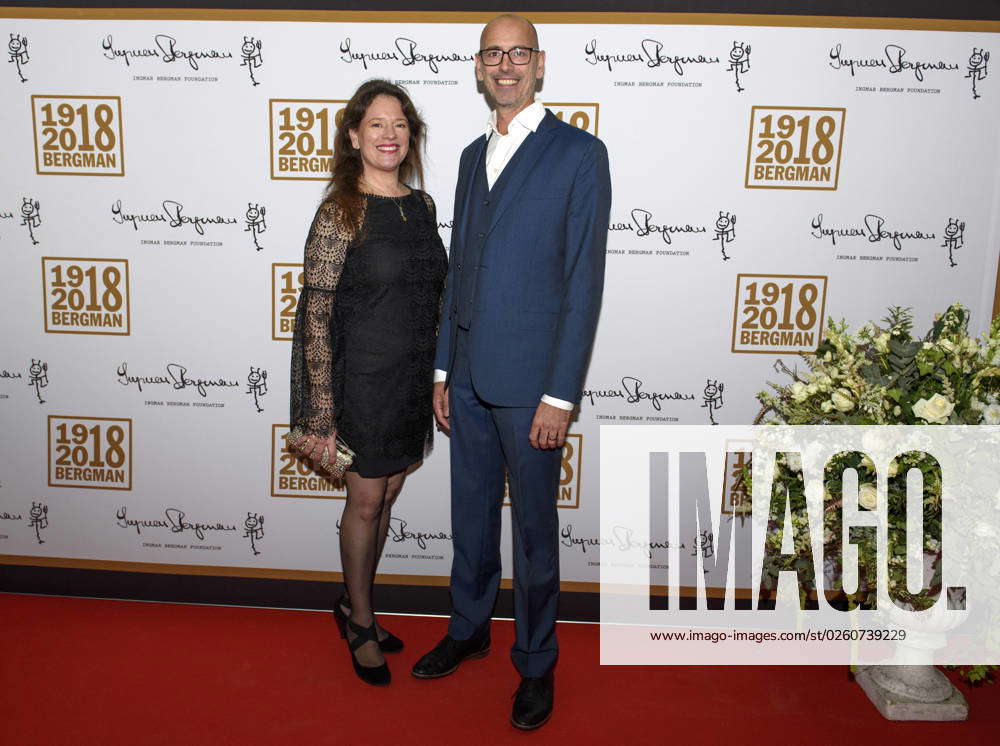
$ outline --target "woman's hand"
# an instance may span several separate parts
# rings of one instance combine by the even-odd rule
[[[336,462],[336,432],[334,431],[330,436],[324,438],[314,435],[308,435],[301,439],[293,445],[293,449],[298,451],[302,456],[311,459],[314,464],[318,465],[322,464],[324,451],[327,451],[327,464],[332,464]]]

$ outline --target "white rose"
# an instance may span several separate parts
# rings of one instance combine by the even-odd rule
[[[824,374],[817,380],[820,386],[825,388],[831,386],[834,380],[828,375]]]
[[[913,413],[918,417],[932,424],[945,424],[954,408],[954,405],[945,397],[936,392],[930,399],[919,399],[912,407]]]
[[[805,401],[808,395],[807,392],[807,388],[805,384],[799,381],[795,381],[791,387],[791,395],[794,401],[799,402]]]
[[[854,402],[849,391],[847,389],[841,388],[834,392],[831,397],[832,405],[842,412],[847,412],[854,408]]]
[[[893,409],[893,414],[896,416],[900,416],[902,411],[900,406],[896,405]]]
[[[802,470],[801,454],[797,452],[789,452],[786,456],[786,463],[792,471],[799,472]]]
[[[833,409],[833,405],[831,401],[824,401],[821,405],[821,410],[824,412],[829,412]]]
[[[994,425],[1000,424],[1000,405],[993,404],[986,407],[983,411],[983,424]]]
[[[861,465],[870,471],[875,472],[875,465],[872,459],[866,454],[862,457]]]
[[[890,463],[888,469],[888,475],[890,478],[894,477],[898,474],[899,470],[898,459],[893,459]]]
[[[823,355],[823,360],[826,362],[830,362],[832,359],[832,354],[829,350]]]
[[[819,386],[815,383],[811,383],[807,385],[806,389],[809,395],[815,395],[819,390]]]
[[[868,510],[874,510],[877,505],[877,491],[875,485],[867,483],[860,486],[858,496],[859,505]]]
[[[938,345],[947,352],[954,352],[956,348],[955,344],[950,340],[946,338],[942,338],[938,341]]]

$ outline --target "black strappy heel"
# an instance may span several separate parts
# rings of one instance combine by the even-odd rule
[[[362,627],[356,624],[348,618],[347,624],[356,637],[352,640],[348,639],[348,645],[355,672],[360,679],[373,686],[387,686],[391,680],[391,674],[386,662],[376,667],[368,667],[360,664],[354,654],[356,650],[369,641],[378,643],[377,630],[374,621],[370,627]]]
[[[346,627],[349,615],[343,611],[343,607],[350,608],[350,604],[346,592],[336,603],[332,612],[339,629],[342,638],[346,639],[347,636]],[[385,639],[378,641],[379,647],[383,653],[397,653],[403,650],[404,644],[402,640],[383,628],[382,631],[387,635]]]

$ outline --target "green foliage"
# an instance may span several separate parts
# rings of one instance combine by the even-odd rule
[[[756,394],[762,406],[755,423],[801,425],[853,425],[1000,424],[1000,315],[992,320],[989,331],[978,339],[968,334],[969,311],[955,303],[936,318],[924,339],[914,339],[912,309],[890,306],[882,327],[867,322],[853,336],[844,321],[827,320],[825,335],[815,352],[801,355],[807,371],[792,370],[779,360],[774,368],[791,379],[784,383],[767,382],[770,389]],[[917,610],[932,604],[925,596],[908,593],[905,575],[905,530],[893,530],[905,525],[905,486],[890,478],[888,488],[888,584],[895,598]],[[824,544],[834,558],[843,533],[840,507],[843,491],[842,476],[845,469],[856,469],[859,486],[876,484],[875,466],[855,455],[835,459],[826,483]],[[941,498],[941,485],[930,465],[914,454],[900,459],[899,474],[915,467],[923,471],[926,497],[924,508],[924,551],[940,556],[940,544],[933,537],[942,535],[937,508]],[[774,553],[765,557],[764,586],[774,589],[780,571],[795,570],[801,559],[780,557],[782,528],[770,530],[765,541]],[[852,600],[871,604],[876,599],[877,559],[870,555],[859,562],[859,589]],[[779,459],[774,477],[775,487],[788,488],[790,496],[802,493],[800,469]],[[998,666],[959,666],[960,677],[974,687],[992,682]],[[939,559],[931,588],[932,596],[941,592]]]
[[[999,667],[995,665],[969,665],[965,666],[955,665],[949,665],[943,667],[958,671],[958,677],[967,684],[972,687],[976,687],[995,683],[995,675]]]
[[[804,424],[1000,424],[1000,317],[993,320],[989,332],[978,339],[968,335],[969,311],[955,303],[935,319],[931,329],[923,339],[914,338],[912,313],[909,308],[890,307],[881,327],[869,322],[852,335],[845,322],[828,318],[824,338],[814,352],[801,355],[807,370],[791,370],[780,361],[775,367],[791,379],[783,384],[768,382],[771,390],[757,393],[762,408],[756,422]]]

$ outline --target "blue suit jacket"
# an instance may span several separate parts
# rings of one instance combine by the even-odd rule
[[[480,262],[486,273],[476,295],[469,341],[469,361],[475,390],[486,402],[500,406],[537,406],[543,394],[578,403],[595,332],[603,288],[607,232],[609,224],[611,189],[607,152],[603,143],[591,134],[562,122],[548,111],[536,131],[520,147],[525,151],[507,167],[512,169],[491,222]],[[467,237],[467,206],[477,165],[488,142],[484,134],[462,152],[457,183],[448,277],[444,298],[435,367],[450,372],[454,362],[457,308],[454,293],[463,270],[463,255]]]

